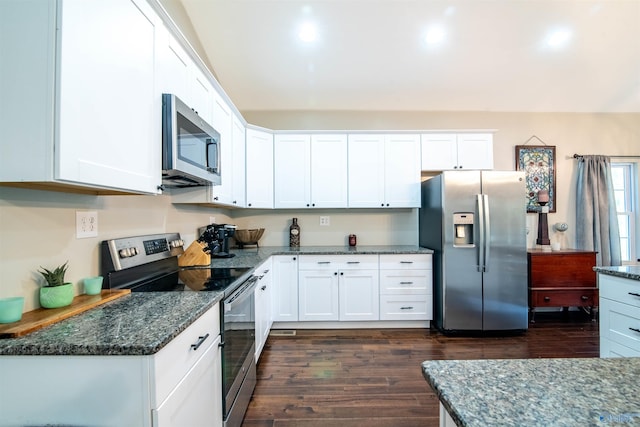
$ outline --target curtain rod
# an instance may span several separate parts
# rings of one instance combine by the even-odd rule
[[[615,158],[640,158],[640,155],[607,155],[608,157]],[[575,159],[580,159],[584,157],[584,155],[578,154],[574,154],[573,157]]]

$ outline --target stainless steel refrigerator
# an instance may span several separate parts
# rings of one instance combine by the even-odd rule
[[[444,333],[527,330],[528,325],[528,302],[527,279],[525,177],[523,172],[509,171],[448,171],[422,182],[422,206],[419,212],[419,245],[434,250],[434,316],[435,326]]]

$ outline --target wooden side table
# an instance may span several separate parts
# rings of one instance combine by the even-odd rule
[[[595,321],[598,302],[598,292],[596,274],[593,268],[596,264],[596,252],[571,249],[565,249],[558,251],[544,251],[540,249],[528,249],[528,265],[529,308],[531,317],[531,323],[535,323],[535,309],[539,307],[562,307],[566,312],[569,307],[590,307],[593,322]]]

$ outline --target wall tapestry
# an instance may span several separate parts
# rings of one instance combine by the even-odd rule
[[[539,146],[517,145],[515,154],[516,158],[516,170],[520,170],[525,172],[526,180],[526,190],[527,212],[538,212],[542,209],[537,200],[537,193],[541,190],[548,190],[549,194],[549,212],[556,212],[555,191],[555,146]]]

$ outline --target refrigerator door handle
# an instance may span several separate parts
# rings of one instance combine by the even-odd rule
[[[477,271],[482,272],[484,268],[483,262],[485,257],[485,247],[484,242],[485,234],[484,225],[485,227],[484,211],[483,194],[477,194],[476,197],[478,217],[478,235],[477,266]]]
[[[485,234],[483,240],[484,250],[483,271],[485,272],[489,270],[490,252],[490,238],[491,234],[490,217],[490,212],[488,195],[483,195],[484,209],[484,230]]]

